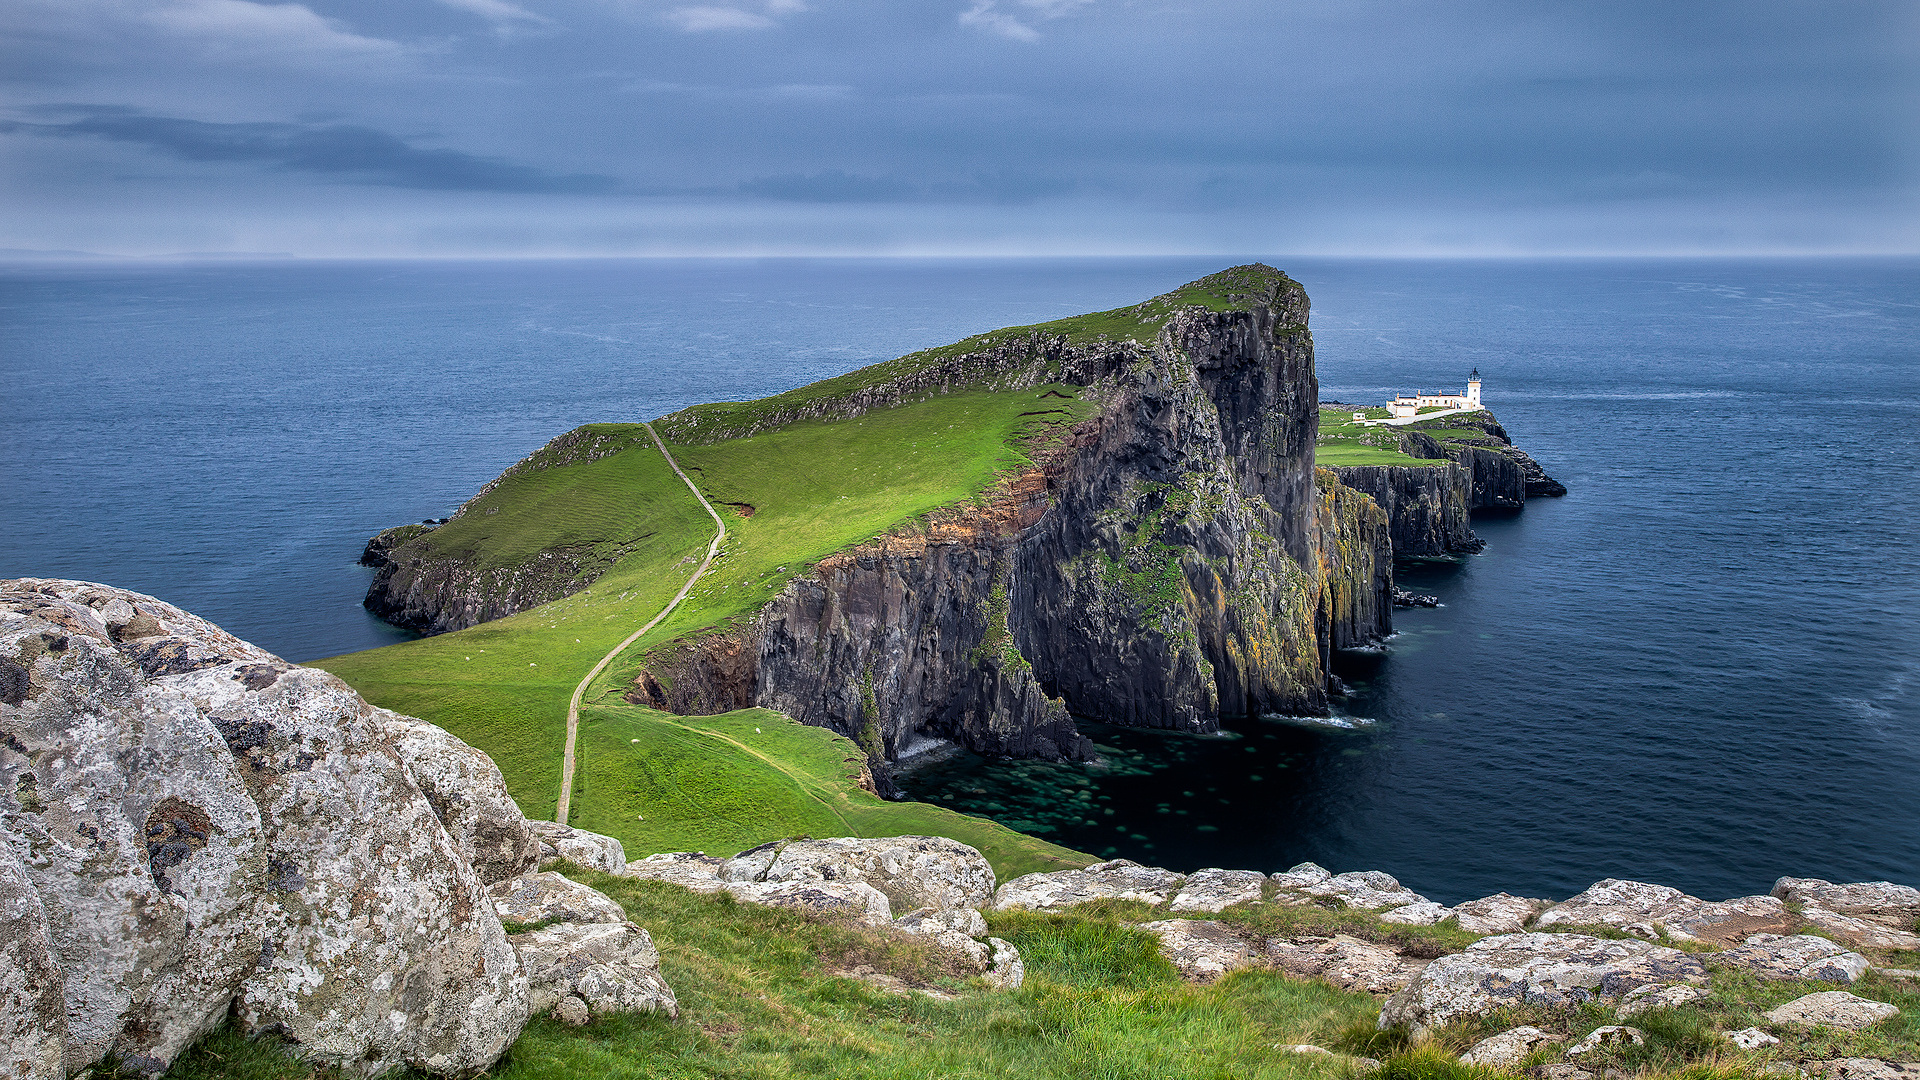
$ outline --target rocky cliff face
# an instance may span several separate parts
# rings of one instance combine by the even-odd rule
[[[0,953],[9,960],[0,976],[0,1072],[42,1079],[75,1075],[112,1054],[131,1070],[156,1075],[191,1042],[232,1015],[249,1030],[281,1030],[312,1057],[361,1076],[408,1064],[441,1075],[472,1075],[494,1063],[528,1019],[528,981],[484,890],[489,880],[526,871],[538,852],[493,763],[433,726],[373,709],[332,675],[293,666],[155,598],[81,582],[23,579],[0,582]]]
[[[1242,301],[1226,312],[1190,307],[1173,313],[1152,343],[1030,339],[982,358],[961,353],[945,363],[1021,386],[1049,379],[1095,388],[1101,412],[1037,456],[1037,467],[993,493],[985,509],[938,516],[923,530],[887,538],[826,560],[767,606],[754,630],[681,644],[641,680],[634,697],[687,710],[751,702],[848,734],[880,760],[925,737],[949,738],[981,751],[1021,756],[1078,757],[1089,751],[1070,716],[1196,732],[1215,731],[1223,717],[1324,710],[1327,651],[1363,643],[1389,632],[1390,551],[1386,515],[1311,466],[1318,400],[1305,295],[1298,284],[1265,267],[1234,270]],[[844,406],[862,411],[890,401],[881,387]],[[925,392],[917,374],[895,397]],[[754,655],[750,681],[740,656]]]
[[[1385,513],[1393,554],[1403,557],[1429,557],[1478,552],[1484,545],[1472,532],[1470,516],[1474,488],[1472,472],[1458,464],[1423,466],[1349,466],[1329,468],[1340,484],[1370,496]]]

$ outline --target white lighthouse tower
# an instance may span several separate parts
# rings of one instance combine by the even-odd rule
[[[1471,373],[1467,385],[1465,400],[1467,408],[1474,409],[1481,408],[1481,380],[1476,367]]]

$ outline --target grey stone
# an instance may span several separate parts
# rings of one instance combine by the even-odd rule
[[[1813,927],[1827,932],[1842,940],[1859,947],[1892,950],[1920,950],[1920,935],[1901,928],[1896,918],[1883,922],[1875,922],[1831,910],[1814,903],[1804,903],[1800,917]]]
[[[1529,1054],[1541,1046],[1559,1041],[1559,1036],[1532,1026],[1520,1026],[1485,1039],[1477,1043],[1460,1057],[1466,1064],[1503,1068],[1514,1068]]]
[[[1333,876],[1330,871],[1312,862],[1303,862],[1294,866],[1283,872],[1271,875],[1270,880],[1276,887],[1283,889],[1298,889],[1321,883]]]
[[[1705,902],[1673,888],[1654,884],[1618,879],[1603,879],[1574,897],[1551,907],[1538,918],[1536,926],[1542,929],[1553,926],[1607,926],[1624,928],[1638,924],[1656,926],[1668,918],[1689,913]]]
[[[433,724],[376,707],[373,714],[413,778],[427,798],[455,847],[485,885],[511,879],[534,870],[539,862],[538,840],[507,788],[499,769],[490,758]]]
[[[1594,1074],[1571,1063],[1552,1063],[1542,1066],[1540,1073],[1542,1080],[1594,1080]]]
[[[1750,970],[1764,978],[1777,979],[1805,979],[1851,984],[1866,973],[1870,965],[1866,958],[1827,939],[1808,935],[1783,936],[1768,934],[1755,934],[1742,945],[1718,954],[1720,962]]]
[[[1809,1027],[1822,1026],[1845,1030],[1862,1030],[1898,1016],[1900,1009],[1888,1003],[1862,998],[1844,991],[1824,991],[1802,996],[1764,1013],[1764,1017],[1775,1024]]]
[[[713,893],[724,891],[725,883],[720,876],[724,861],[718,858],[699,853],[662,853],[627,862],[624,872],[627,876],[660,881],[682,886],[696,892]]]
[[[1257,951],[1225,924],[1215,921],[1176,919],[1141,924],[1141,928],[1159,937],[1159,950],[1175,967],[1184,978],[1209,982],[1233,970],[1253,966],[1259,960]]]
[[[1381,913],[1379,917],[1382,922],[1394,924],[1426,926],[1437,924],[1452,914],[1452,910],[1436,902],[1427,901],[1398,907]]]
[[[923,907],[898,917],[894,921],[895,927],[905,932],[919,934],[936,934],[948,932],[956,932],[971,938],[982,938],[988,934],[987,922],[979,911],[971,908],[956,909],[944,911]]]
[[[1425,961],[1404,957],[1391,949],[1343,935],[1328,937],[1307,936],[1269,941],[1267,948],[1268,960],[1277,968],[1296,977],[1320,979],[1344,989],[1375,994],[1392,993],[1408,985],[1425,965]]]
[[[587,869],[617,875],[624,873],[627,860],[621,842],[615,838],[572,828],[555,822],[529,820],[528,824],[539,840],[551,846],[557,858],[563,859]]]
[[[944,837],[903,836],[871,839],[849,837],[793,841],[754,849],[726,862],[720,873],[727,882],[810,883],[862,883],[884,893],[893,907],[904,911],[926,906],[939,910],[983,907],[993,898],[995,879],[990,863],[974,848]]]
[[[1718,902],[1702,902],[1692,911],[1670,915],[1661,922],[1668,937],[1678,940],[1736,944],[1756,934],[1787,934],[1800,927],[1799,919],[1776,898],[1769,896],[1746,896]]]
[[[1166,903],[1186,880],[1184,875],[1122,859],[1100,863],[1081,869],[1028,874],[1002,885],[994,894],[993,909],[1057,910],[1101,899],[1136,900],[1155,905]]]
[[[1678,951],[1640,941],[1603,939],[1572,933],[1525,933],[1482,938],[1460,953],[1433,960],[1407,987],[1384,1004],[1379,1024],[1383,1028],[1403,1024],[1423,1031],[1460,1015],[1483,1015],[1503,1006],[1534,1005],[1562,1008],[1593,1000],[1614,1004],[1642,985],[1705,984],[1708,975],[1699,960]]]
[[[1920,889],[1885,881],[1836,884],[1823,879],[1782,877],[1774,885],[1771,894],[1785,901],[1817,906],[1838,913],[1878,922],[1896,929],[1911,929],[1914,921],[1920,918]]]
[[[311,1059],[363,1074],[408,1064],[438,1074],[466,1074],[488,1067],[517,1035],[527,1015],[525,978],[476,875],[369,705],[330,674],[293,666],[155,598],[87,583],[23,579],[0,583],[0,652],[27,672],[20,698],[0,705],[0,844],[15,852],[45,916],[47,944],[60,971],[67,1016],[60,1054],[69,1075],[112,1053],[137,1072],[161,1072],[181,1049],[232,1013],[244,1028],[282,1030]]]
[[[1362,871],[1337,874],[1317,883],[1301,887],[1298,891],[1314,897],[1339,899],[1349,908],[1368,910],[1403,907],[1407,905],[1427,902],[1427,898],[1404,888],[1391,875],[1378,871]]]
[[[1003,990],[1018,990],[1024,983],[1024,963],[1016,947],[1001,938],[988,938],[988,944],[992,951],[991,966],[986,977],[992,987]]]
[[[592,1017],[611,1013],[662,1012],[669,1016],[677,1015],[676,997],[659,972],[659,955],[646,931],[629,922],[562,924],[512,936],[510,940],[524,965],[529,984],[529,1005],[534,1013],[556,1009],[569,1000],[578,1000]],[[570,1019],[564,1007],[558,1015],[572,1023],[584,1022]]]
[[[1486,935],[1523,932],[1530,922],[1550,905],[1546,901],[1524,898],[1503,892],[1457,905],[1453,912],[1461,929],[1471,933]]]
[[[64,978],[48,941],[46,920],[41,901],[11,845],[0,841],[0,1076],[25,1080],[65,1080],[63,1053],[66,1028]]]
[[[487,892],[502,923],[527,925],[549,922],[576,923],[616,923],[626,921],[627,915],[619,904],[604,894],[553,871],[548,871],[494,884]]]
[[[1645,1033],[1638,1028],[1620,1025],[1609,1025],[1597,1028],[1565,1051],[1568,1058],[1576,1058],[1599,1051],[1644,1045]]]
[[[591,1012],[586,1002],[576,996],[568,995],[559,1000],[550,1013],[555,1019],[572,1026],[583,1026],[591,1020]]]
[[[1188,877],[1172,900],[1169,910],[1179,913],[1217,913],[1234,904],[1261,900],[1267,875],[1254,871],[1208,868],[1197,871]]]
[[[736,882],[726,885],[726,891],[743,902],[793,909],[815,915],[854,918],[871,925],[886,925],[892,922],[890,902],[885,894],[863,882],[791,882]]]
[[[1311,1044],[1298,1044],[1284,1045],[1275,1046],[1280,1051],[1303,1055],[1333,1057],[1337,1056],[1333,1051]]]
[[[1739,1049],[1749,1051],[1760,1049],[1781,1043],[1778,1038],[1756,1027],[1750,1027],[1728,1033],[1728,1039]]]
[[[1652,1009],[1680,1007],[1698,1002],[1710,996],[1709,992],[1698,986],[1681,984],[1670,986],[1642,986],[1625,995],[1616,1009],[1616,1016],[1623,1020]]]

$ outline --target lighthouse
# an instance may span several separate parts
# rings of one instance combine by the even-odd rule
[[[1471,373],[1468,380],[1465,399],[1467,408],[1476,409],[1481,407],[1481,380],[1476,367]]]

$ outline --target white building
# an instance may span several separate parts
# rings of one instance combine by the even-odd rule
[[[1403,418],[1416,416],[1422,409],[1431,408],[1451,410],[1462,409],[1468,410],[1481,408],[1481,382],[1477,368],[1471,372],[1464,395],[1435,394],[1422,392],[1397,396],[1386,405],[1391,417]]]

